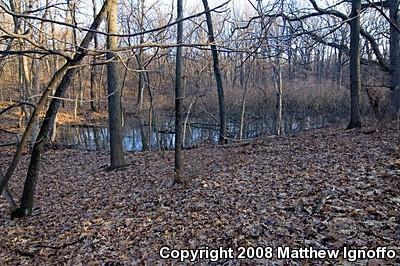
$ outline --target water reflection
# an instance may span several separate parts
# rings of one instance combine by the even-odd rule
[[[123,146],[125,151],[141,151],[145,149],[158,150],[168,150],[174,148],[174,133],[170,123],[163,123],[163,129],[159,130],[149,129],[149,125],[140,125],[140,123],[130,121],[124,125],[123,132]],[[57,129],[57,143],[67,147],[88,150],[109,150],[109,131],[107,127],[81,125],[67,126],[62,126]],[[196,122],[187,125],[186,130],[184,144],[184,148],[190,148],[205,144],[216,144],[218,141],[219,134],[217,125],[204,122]],[[294,133],[305,130],[324,127],[336,121],[325,121],[321,115],[320,117],[307,117],[303,119],[298,119],[292,118],[285,122],[285,133]],[[275,130],[275,121],[272,119],[266,119],[262,121],[258,120],[251,121],[245,124],[242,139],[249,139],[274,134]],[[240,125],[238,121],[230,121],[227,125],[227,129],[228,139],[239,139]]]

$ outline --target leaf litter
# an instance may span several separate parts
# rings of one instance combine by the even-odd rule
[[[107,172],[103,166],[108,164],[108,153],[62,149],[46,151],[43,157],[35,204],[34,216],[10,221],[6,201],[0,197],[0,260],[2,265],[53,265],[96,265],[177,264],[176,259],[160,262],[159,249],[163,246],[178,248],[222,247],[255,246],[289,246],[293,248],[310,247],[321,249],[339,249],[345,246],[371,248],[382,246],[393,248],[400,254],[400,141],[398,132],[388,130],[366,135],[360,132],[335,129],[324,129],[310,131],[287,137],[270,137],[248,143],[205,147],[184,151],[184,174],[186,181],[184,185],[167,185],[173,174],[173,151],[126,153],[128,165],[124,170]],[[310,260],[220,261],[216,264],[275,265],[296,265],[315,264]],[[14,194],[20,195],[28,161],[25,154],[10,185]],[[1,168],[5,169],[11,159],[11,150],[2,149],[0,158]],[[383,265],[400,263],[398,259],[375,264],[370,260],[369,265]],[[339,261],[318,261],[318,263],[348,264],[342,257]],[[194,264],[207,264],[207,261],[199,261]],[[360,265],[365,265],[367,261],[359,261]]]

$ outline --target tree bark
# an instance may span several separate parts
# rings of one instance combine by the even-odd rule
[[[276,134],[279,136],[284,134],[283,117],[283,84],[282,75],[281,62],[280,58],[276,58],[276,62],[273,63],[274,81],[275,90],[276,94],[276,109],[277,113],[276,122]]]
[[[219,140],[219,144],[226,144],[226,124],[225,111],[224,92],[223,88],[222,77],[219,65],[219,61],[217,47],[215,44],[215,40],[211,15],[209,7],[207,0],[202,0],[205,12],[208,31],[208,40],[210,44],[212,54],[213,62],[213,68],[216,81],[217,85],[217,89],[219,105],[220,130]]]
[[[360,104],[359,106],[360,98],[361,85],[360,62],[360,22],[361,0],[352,0],[352,9],[350,17],[351,21],[350,24],[350,77],[351,103],[351,107],[350,122],[346,129],[360,128],[362,124],[361,123]]]
[[[182,147],[183,143],[182,134],[182,108],[183,104],[182,81],[183,60],[182,57],[182,46],[178,46],[183,43],[183,21],[179,21],[177,25],[177,39],[176,58],[175,81],[175,154],[174,177],[174,183],[182,183],[183,180],[181,171],[182,165]],[[182,0],[177,0],[177,20],[181,20],[183,17],[183,7]]]
[[[391,89],[391,116],[399,117],[400,109],[400,33],[395,26],[396,24],[400,29],[400,23],[399,8],[400,0],[388,0],[389,8],[390,18],[392,22],[390,26],[390,63]]]
[[[45,144],[48,142],[49,137],[56,115],[61,104],[61,99],[53,98],[47,111],[32,151],[30,162],[25,183],[20,206],[13,215],[15,217],[21,217],[26,216],[31,214],[33,205],[36,186],[40,168],[41,155],[42,155]],[[65,74],[56,91],[54,95],[56,97],[63,97],[66,88],[72,83],[73,77],[76,71],[76,67],[68,70]]]
[[[91,66],[90,79],[90,95],[91,99],[90,103],[91,109],[94,112],[98,112],[99,110],[98,106],[96,106],[96,102],[97,94],[96,92],[98,89],[99,84],[96,82],[97,74],[96,60],[96,56],[93,56],[93,65]],[[95,17],[97,13],[96,0],[92,0],[93,8],[93,15],[95,19]],[[97,50],[98,48],[98,40],[97,35],[95,35],[94,40],[94,49]]]
[[[342,49],[338,49],[338,54],[336,64],[336,79],[337,77],[336,83],[337,89],[340,89],[342,83],[343,69],[343,51]],[[344,45],[344,41],[345,39],[343,36],[341,40],[341,45]]]
[[[114,36],[107,36],[107,48],[109,51],[106,56],[109,61],[107,64],[107,70],[108,100],[109,127],[110,135],[110,170],[120,168],[125,165],[124,155],[122,141],[123,141],[122,130],[122,119],[121,96],[121,91],[122,85],[119,73],[116,53],[111,51],[118,48],[118,37]],[[118,0],[110,0],[108,14],[108,33],[114,34],[118,32],[117,24],[118,12]]]
[[[145,116],[143,108],[144,95],[144,91],[146,87],[148,87],[145,70],[146,71],[145,67],[143,65],[143,48],[139,48],[137,56],[135,55],[137,62],[139,71],[138,88],[138,96],[137,100],[139,119],[139,123],[141,135],[142,143],[142,150],[145,151],[149,150],[152,147],[149,143],[151,139],[151,134],[146,134],[145,125]],[[144,0],[140,0],[140,3],[138,3],[140,12],[139,17],[139,27],[140,31],[144,31],[144,20],[145,16],[144,5]],[[142,34],[140,37],[139,44],[144,44],[144,38]],[[149,120],[149,131],[151,128],[151,124]]]
[[[17,208],[17,206],[12,196],[11,192],[7,186],[3,192],[3,194],[10,206],[11,213],[12,212],[14,212]],[[3,175],[0,168],[0,180],[4,179],[3,178]]]
[[[54,87],[64,74],[70,63],[67,62],[64,66],[55,73],[49,83],[46,89],[43,93],[37,104],[35,109],[32,114],[29,122],[17,147],[17,149],[10,164],[4,177],[0,183],[0,193],[2,193],[15,170],[18,164],[23,152],[26,147],[32,132],[35,130],[36,122],[42,109],[46,106],[48,97],[51,93]]]
[[[245,118],[246,102],[246,98],[248,86],[247,82],[248,78],[246,78],[246,80],[244,83],[244,87],[242,96],[241,109],[240,121],[239,136],[239,140],[242,141],[243,137],[244,128]]]

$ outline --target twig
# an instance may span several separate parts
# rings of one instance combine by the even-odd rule
[[[49,245],[41,244],[34,246],[36,248],[40,248],[57,249],[63,249],[69,246],[74,245],[83,241],[84,240],[84,236],[73,241],[66,243],[63,244],[58,246],[53,246]]]
[[[35,253],[21,250],[19,249],[17,249],[15,250],[18,255],[26,257],[31,257],[31,258],[35,257]]]

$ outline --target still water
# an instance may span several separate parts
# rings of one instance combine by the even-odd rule
[[[123,126],[123,146],[125,151],[160,150],[168,150],[174,148],[174,130],[170,123],[163,123],[161,127],[156,129],[152,126],[150,130],[149,125],[141,125],[136,121],[130,121]],[[67,147],[88,150],[109,150],[109,131],[107,127],[98,126],[76,125],[58,126],[56,141],[57,143]],[[193,122],[186,126],[186,131],[184,143],[184,148],[191,148],[207,144],[216,144],[218,141],[219,134],[217,125],[204,122]],[[331,121],[326,121],[321,117],[306,117],[305,119],[285,121],[285,133],[293,133],[305,130],[324,127],[329,125]],[[242,139],[250,139],[268,135],[273,135],[275,126],[273,120],[267,121],[255,121],[245,124]],[[232,121],[227,124],[227,129],[228,139],[239,139],[240,124],[236,121]]]

